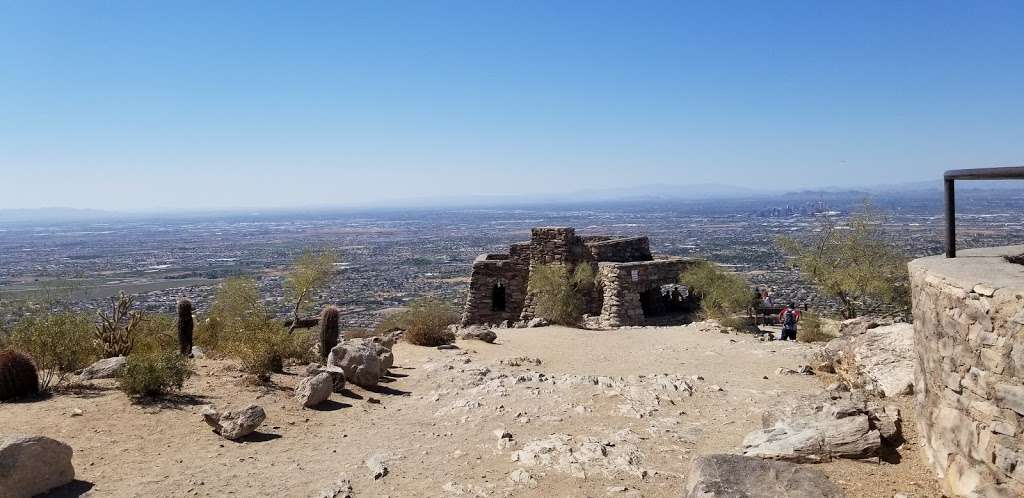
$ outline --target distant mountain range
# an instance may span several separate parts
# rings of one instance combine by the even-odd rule
[[[358,206],[318,206],[288,209],[266,209],[243,207],[235,209],[114,211],[60,207],[52,207],[33,209],[0,209],[0,223],[100,221],[114,219],[139,219],[165,216],[201,216],[268,213],[311,212],[335,210],[366,210],[389,209],[509,207],[519,206],[544,205],[552,206],[606,202],[652,202],[757,199],[784,199],[788,201],[859,201],[867,197],[900,194],[941,195],[943,186],[941,180],[855,187],[830,187],[791,191],[760,189],[715,183],[684,185],[652,185],[584,190],[568,193],[484,194],[416,198]],[[972,181],[958,183],[958,191],[997,190],[1001,192],[1018,190],[1024,193],[1024,182],[1005,182]]]

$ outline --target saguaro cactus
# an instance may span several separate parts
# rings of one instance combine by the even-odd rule
[[[8,400],[37,394],[39,390],[39,385],[36,367],[29,357],[17,352],[8,350],[0,352],[0,401]]]
[[[191,356],[193,344],[193,335],[194,323],[192,314],[193,312],[193,306],[191,301],[187,299],[181,299],[177,304],[177,320],[176,324],[180,353],[185,356]]]
[[[320,321],[320,352],[322,360],[325,362],[330,352],[338,343],[339,335],[340,313],[337,307],[330,305],[322,310]]]

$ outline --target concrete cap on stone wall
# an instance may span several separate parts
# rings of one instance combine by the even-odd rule
[[[958,251],[957,258],[947,258],[943,255],[932,256],[914,260],[909,263],[909,268],[912,273],[923,271],[931,278],[939,278],[956,287],[980,294],[991,296],[1001,289],[1006,289],[1015,292],[1024,292],[1024,265],[1013,263],[1006,259],[1011,256],[1019,256],[1024,254],[1024,245],[995,247],[964,250]]]

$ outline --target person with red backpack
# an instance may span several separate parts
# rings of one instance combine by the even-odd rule
[[[779,316],[780,323],[782,324],[782,330],[780,340],[796,340],[797,334],[797,322],[800,320],[801,312],[796,308],[795,303],[789,303],[782,311]]]

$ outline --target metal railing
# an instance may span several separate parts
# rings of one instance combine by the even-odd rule
[[[945,221],[946,227],[945,242],[947,258],[956,258],[955,195],[955,180],[991,180],[1024,179],[1024,166],[1017,167],[984,168],[951,170],[944,172],[945,202]]]

